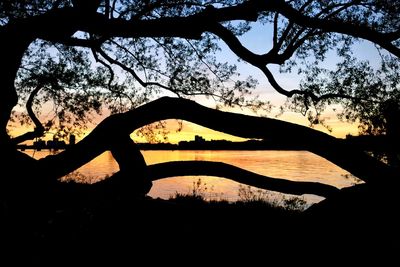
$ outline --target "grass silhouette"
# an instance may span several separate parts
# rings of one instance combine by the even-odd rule
[[[254,188],[250,186],[240,184],[238,190],[238,199],[234,201],[229,201],[223,198],[223,195],[219,194],[213,192],[214,188],[209,186],[199,178],[198,180],[193,182],[192,186],[187,193],[176,192],[174,195],[169,198],[169,201],[184,204],[199,204],[211,206],[213,205],[221,207],[226,206],[248,207],[250,208],[255,207],[273,209],[290,212],[297,213],[304,211],[307,207],[307,203],[303,197],[292,196],[288,197],[283,195],[280,197],[274,196],[270,191]]]

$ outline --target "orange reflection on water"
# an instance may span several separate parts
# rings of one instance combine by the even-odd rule
[[[330,162],[312,153],[305,151],[230,151],[222,151],[208,150],[190,151],[178,150],[176,151],[145,151],[144,155],[148,164],[177,160],[200,160],[224,162],[253,172],[272,177],[281,178],[297,181],[308,181],[324,183],[332,185],[341,188],[350,186],[354,184],[356,180],[347,178],[352,175]],[[239,183],[223,178],[219,178],[203,176],[195,177],[177,177],[165,179],[156,182],[149,195],[167,198],[177,192],[189,192],[198,178],[201,178],[202,182],[207,184],[209,188],[212,187],[214,195],[230,200],[236,200],[238,197]],[[322,199],[316,196],[305,196],[309,202],[316,202]]]
[[[312,153],[305,151],[225,151],[205,150],[187,151],[183,150],[167,151],[142,151],[147,164],[152,164],[171,161],[197,160],[216,161],[223,162],[240,167],[244,169],[268,176],[298,181],[310,181],[328,184],[341,188],[353,185],[356,180],[347,177],[352,175],[328,161]],[[168,198],[177,192],[184,193],[190,192],[194,184],[200,177],[202,185],[206,184],[208,197],[221,198],[231,200],[236,200],[238,196],[239,183],[223,178],[200,176],[192,177],[173,177],[157,181],[155,181],[152,189],[148,195],[155,197]],[[101,155],[78,170],[79,172],[94,179],[100,180],[118,170],[118,165],[112,156],[110,152],[106,152]],[[39,158],[48,155],[49,151],[36,151],[34,157]],[[311,202],[315,202],[322,199],[315,196],[306,196],[306,199]],[[32,151],[26,153],[32,155]]]

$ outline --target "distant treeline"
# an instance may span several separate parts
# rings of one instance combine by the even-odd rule
[[[197,138],[192,141],[182,141],[177,144],[165,143],[139,143],[137,144],[140,150],[307,150],[307,146],[286,140],[281,142],[260,140],[249,140],[241,142],[236,142],[225,140],[215,140],[207,141],[202,138]],[[347,136],[347,138],[342,140],[347,144],[358,147],[363,150],[374,151],[385,151],[390,150],[391,144],[389,144],[384,136]],[[34,149],[38,150],[45,149],[64,149],[69,145],[62,142],[35,142],[35,145],[18,145],[17,147],[22,150],[27,149]]]
[[[298,145],[295,147],[291,144],[286,143],[270,142],[263,141],[259,140],[251,140],[240,142],[234,142],[226,140],[214,140],[208,141],[203,140],[199,141],[182,141],[178,144],[162,143],[157,144],[141,143],[137,144],[141,150],[303,150],[306,148],[302,145]]]

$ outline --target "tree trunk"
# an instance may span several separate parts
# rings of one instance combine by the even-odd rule
[[[357,214],[353,210],[362,210],[362,215],[369,214],[368,204],[374,203],[371,193],[378,192],[377,198],[383,199],[385,188],[393,186],[397,173],[390,168],[368,156],[363,152],[344,146],[340,140],[325,134],[309,128],[277,120],[218,111],[201,106],[192,101],[173,98],[162,98],[128,112],[110,116],[103,121],[85,138],[75,145],[56,155],[49,156],[40,160],[34,160],[14,150],[14,155],[5,161],[8,166],[15,166],[16,161],[18,167],[15,174],[7,178],[12,186],[2,184],[2,197],[7,196],[14,200],[18,205],[12,214],[22,227],[26,227],[27,219],[36,218],[43,210],[57,193],[53,186],[57,179],[80,167],[106,150],[111,150],[120,167],[120,171],[112,177],[89,188],[98,189],[101,197],[104,192],[118,198],[122,191],[126,197],[135,192],[142,195],[148,191],[151,185],[149,180],[166,175],[156,173],[161,169],[170,171],[170,166],[153,166],[148,169],[139,151],[129,138],[129,134],[138,128],[156,121],[173,118],[183,119],[217,130],[243,137],[260,138],[294,142],[291,144],[302,144],[311,151],[328,159],[359,177],[367,182],[368,187],[355,187],[354,192],[360,192],[359,188],[368,190],[352,197],[351,190],[343,190],[344,194],[336,194],[333,188],[310,185],[301,185],[302,189],[307,188],[327,195],[333,201],[323,202],[320,209],[316,208],[309,211],[314,214],[323,214],[325,218],[335,218],[338,223],[347,216]],[[189,175],[191,171],[207,175],[217,174],[221,176],[221,166],[214,165],[209,169],[199,168],[195,166],[187,172],[183,169],[172,172],[184,175]],[[284,192],[297,191],[299,187],[280,181],[275,183],[271,181],[269,185]],[[390,214],[390,210],[386,209],[379,212],[374,204],[374,212],[382,216]],[[373,215],[354,218],[358,224],[362,224],[362,220],[369,220]],[[245,182],[248,174],[242,172],[241,181]],[[36,224],[30,222],[29,227],[35,227]],[[251,175],[250,180],[256,178]],[[328,213],[333,209],[335,213]],[[350,205],[349,200],[355,205]],[[24,214],[21,220],[20,214]],[[152,174],[156,177],[147,176]],[[363,209],[358,208],[363,205]],[[15,219],[10,222],[15,223]],[[345,212],[341,213],[342,208]]]
[[[128,112],[110,116],[100,123],[86,138],[62,152],[37,161],[27,161],[23,164],[21,170],[31,169],[41,180],[48,184],[80,167],[105,151],[110,149],[119,163],[121,171],[98,185],[103,188],[129,193],[145,194],[151,186],[150,181],[160,177],[169,176],[158,173],[160,166],[151,166],[148,174],[143,158],[128,136],[136,129],[159,120],[174,118],[183,119],[217,130],[243,137],[261,138],[282,141],[287,141],[294,145],[303,144],[306,149],[324,157],[352,173],[369,184],[369,188],[377,188],[377,192],[382,192],[385,187],[392,186],[396,183],[397,174],[394,170],[364,153],[346,146],[340,140],[309,128],[273,119],[255,117],[218,111],[201,106],[192,101],[173,98],[162,98],[160,99]],[[301,192],[297,190],[319,192],[327,196],[334,196],[334,199],[340,199],[334,190],[314,185],[298,186],[282,181],[272,182],[263,184],[271,189],[286,192]],[[211,168],[198,168],[198,166],[190,166],[190,170],[186,171],[183,167],[170,173],[171,167],[161,165],[161,170],[167,171],[172,175],[176,174],[183,175],[198,174],[223,176],[225,166],[215,165]],[[249,176],[245,173],[239,173],[238,178],[242,183],[260,183],[253,179],[254,175]],[[232,169],[228,168],[229,175],[233,177]],[[149,173],[155,177],[148,177]],[[245,177],[250,177],[248,182]],[[338,201],[333,199],[333,203]]]
[[[138,184],[144,185],[149,182],[146,177],[146,166],[140,153],[129,138],[129,134],[140,127],[159,120],[174,118],[187,120],[217,130],[243,137],[259,138],[286,141],[296,145],[301,144],[310,151],[322,156],[367,182],[374,184],[383,184],[394,181],[397,174],[390,168],[362,152],[345,146],[340,140],[309,128],[273,119],[255,117],[218,111],[201,106],[192,101],[173,98],[162,98],[126,113],[110,116],[102,122],[85,138],[75,145],[56,155],[49,156],[43,159],[36,161],[15,151],[14,155],[18,158],[18,176],[22,179],[12,182],[18,186],[19,181],[23,185],[27,180],[32,180],[32,176],[36,177],[34,183],[53,183],[59,178],[75,170],[107,150],[111,150],[118,162],[123,176],[130,176],[137,174]],[[149,189],[143,186],[144,191]]]
[[[19,68],[24,53],[28,47],[32,40],[31,38],[24,36],[23,32],[14,31],[16,29],[3,28],[0,32],[0,55],[1,60],[0,65],[0,84],[1,88],[0,107],[0,148],[9,145],[9,137],[6,131],[6,128],[9,121],[12,110],[17,103],[18,99],[14,84],[17,72]]]
[[[209,128],[245,138],[258,138],[286,143],[295,147],[302,144],[305,149],[323,157],[341,167],[364,181],[374,183],[382,183],[394,181],[397,175],[395,170],[369,156],[364,152],[346,145],[342,140],[312,129],[286,122],[268,118],[263,118],[219,111],[201,106],[192,101],[165,97],[128,112],[112,116],[106,119],[89,135],[75,146],[55,156],[50,156],[40,161],[41,169],[45,170],[49,166],[54,166],[54,176],[60,177],[76,169],[104,151],[110,149],[110,145],[114,140],[128,135],[135,130],[143,126],[160,120],[176,118],[196,123]]]

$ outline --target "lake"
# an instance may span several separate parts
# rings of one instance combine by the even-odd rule
[[[330,162],[312,153],[305,151],[277,151],[273,150],[251,151],[235,151],[229,150],[225,151],[215,150],[146,150],[142,152],[145,158],[147,164],[151,164],[170,161],[191,160],[199,160],[216,161],[228,163],[256,173],[272,177],[281,178],[297,181],[308,181],[324,183],[340,188],[351,186],[358,181],[357,179],[344,170]],[[189,193],[193,188],[194,183],[201,179],[201,188],[207,198],[214,199],[226,199],[232,201],[237,200],[240,184],[231,180],[223,178],[200,176],[193,177],[173,177],[153,182],[153,187],[149,193],[150,196],[167,199],[177,192],[182,193]],[[100,180],[118,170],[118,166],[110,152],[106,152],[84,166],[77,170],[78,171],[92,181]],[[25,153],[36,158],[41,158],[46,156],[53,152],[46,150],[38,151],[26,150]],[[320,197],[312,195],[303,195],[304,199],[310,203],[314,203],[324,199]],[[262,192],[270,197],[279,200],[284,195],[271,192]],[[255,191],[258,189],[252,188],[250,189]]]

